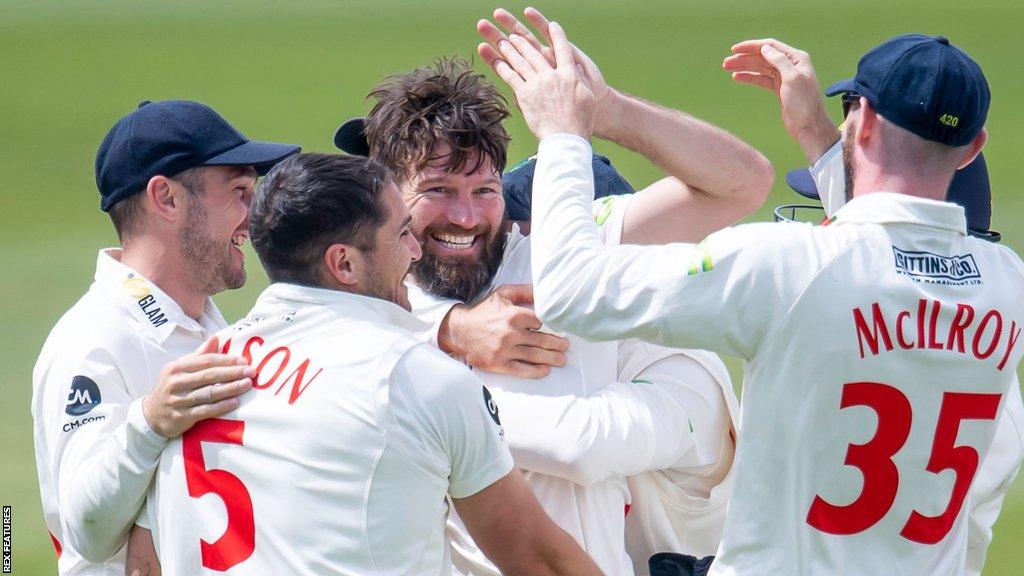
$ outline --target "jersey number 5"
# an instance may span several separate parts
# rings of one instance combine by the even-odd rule
[[[820,531],[838,535],[852,535],[866,530],[878,522],[888,513],[896,498],[899,485],[899,471],[892,458],[904,445],[909,435],[913,413],[910,402],[900,390],[887,384],[871,382],[857,382],[844,385],[840,407],[865,406],[875,411],[878,419],[878,429],[870,441],[861,445],[849,445],[844,463],[859,469],[863,476],[863,486],[860,494],[851,504],[839,506],[829,503],[819,495],[815,496],[807,516],[807,523]],[[996,417],[1001,395],[991,394],[944,392],[927,470],[936,475],[949,468],[957,476],[945,511],[936,516],[926,516],[914,510],[899,534],[906,539],[923,544],[934,544],[943,539],[952,527],[961,508],[979,464],[979,454],[972,446],[955,446],[960,424],[964,420],[992,420]]]
[[[227,526],[225,532],[214,543],[200,540],[202,565],[207,568],[218,571],[225,571],[251,557],[255,547],[255,531],[252,500],[246,487],[233,473],[220,469],[207,469],[202,449],[202,442],[212,442],[243,445],[244,421],[221,419],[208,419],[197,423],[183,435],[183,455],[187,488],[190,497],[199,498],[212,492],[223,500],[227,513]]]

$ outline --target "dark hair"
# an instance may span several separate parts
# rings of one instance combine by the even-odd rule
[[[373,251],[376,229],[387,220],[387,209],[380,192],[393,180],[385,167],[364,157],[311,153],[305,153],[290,157],[275,166],[261,182],[254,196],[250,216],[250,233],[253,246],[271,281],[314,286],[321,285],[322,256],[331,244],[345,243],[366,251]]]
[[[130,236],[136,232],[138,221],[143,211],[143,206],[145,195],[145,190],[141,190],[114,203],[108,211],[119,240],[123,245]],[[199,195],[204,194],[203,167],[195,167],[183,171],[170,178],[180,183],[191,195]]]
[[[466,60],[443,57],[430,66],[419,68],[411,72],[387,77],[368,95],[377,101],[367,118],[365,131],[370,149],[370,156],[386,165],[399,180],[404,180],[434,159],[438,147],[445,143],[451,150],[448,165],[449,172],[461,172],[472,156],[477,155],[472,171],[478,170],[485,158],[489,158],[499,174],[505,169],[510,138],[502,123],[509,115],[506,100],[494,85],[479,74],[474,73]]]

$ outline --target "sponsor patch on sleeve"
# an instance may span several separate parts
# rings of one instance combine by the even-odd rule
[[[983,284],[982,277],[975,260],[972,254],[945,256],[923,251],[909,251],[893,246],[895,272],[909,277],[915,282],[956,286]]]

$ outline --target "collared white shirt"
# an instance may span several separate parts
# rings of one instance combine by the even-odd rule
[[[187,316],[176,302],[148,280],[120,262],[120,249],[106,249],[99,253],[94,283],[83,297],[58,321],[46,340],[34,370],[32,408],[36,457],[45,521],[58,555],[58,572],[63,575],[120,574],[124,568],[123,542],[141,507],[166,440],[150,429],[142,413],[141,400],[152,388],[165,364],[197,349],[209,336],[226,325],[212,300],[208,300],[199,322]],[[87,561],[82,555],[110,558],[98,564]]]
[[[981,464],[969,492],[968,548],[964,576],[978,576],[982,573],[988,549],[993,537],[993,526],[998,518],[1008,489],[1017,476],[1024,461],[1024,404],[1022,400],[1019,381],[1015,380],[1011,385],[1009,394],[1000,413],[997,429],[991,448]],[[835,144],[819,158],[809,170],[823,198],[832,198],[831,204],[841,207],[845,189],[845,174],[842,158],[842,141]]]
[[[593,187],[589,176],[590,144],[576,136],[558,135],[541,141],[534,185],[547,193],[534,197],[533,259],[535,302],[540,318],[554,327],[597,340],[635,337],[670,346],[706,348],[747,358],[734,492],[712,574],[960,574],[965,564],[968,515],[960,513],[975,470],[972,461],[983,459],[995,434],[998,411],[1012,384],[1022,353],[1024,264],[1010,249],[968,237],[962,207],[882,191],[856,198],[838,211],[831,225],[753,224],[715,232],[699,245],[625,246],[604,249],[590,215]]]
[[[446,496],[465,499],[509,474],[513,462],[502,440],[498,414],[480,380],[471,371],[413,336],[425,327],[409,313],[391,302],[344,292],[285,284],[268,286],[246,317],[220,334],[228,352],[246,356],[257,370],[253,390],[242,396],[239,409],[220,418],[203,421],[164,448],[149,509],[157,524],[153,532],[165,574],[449,574],[451,565],[444,527],[448,509]]]

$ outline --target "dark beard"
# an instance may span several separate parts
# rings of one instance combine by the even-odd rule
[[[484,248],[481,260],[474,261],[464,260],[441,260],[425,249],[421,258],[411,264],[410,272],[418,287],[433,295],[458,300],[462,302],[471,302],[490,284],[503,258],[507,237],[503,224],[496,229],[498,233]]]
[[[845,195],[846,202],[850,202],[853,197],[853,191],[855,172],[853,160],[853,149],[855,142],[856,134],[853,128],[848,127],[843,133],[842,151],[844,171]]]

